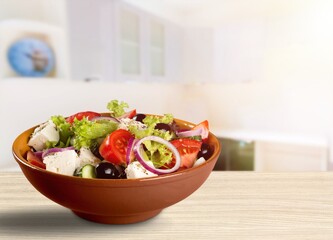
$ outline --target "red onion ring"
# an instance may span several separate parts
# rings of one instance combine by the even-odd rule
[[[36,151],[38,152],[32,152],[37,158],[42,159],[43,153],[45,152],[41,151]]]
[[[144,168],[153,173],[156,174],[160,175],[161,174],[165,174],[174,172],[179,169],[181,162],[180,154],[179,153],[177,149],[169,142],[157,136],[148,136],[141,139],[135,144],[134,148],[134,152],[135,156]],[[142,146],[143,142],[148,140],[153,141],[154,141],[162,144],[168,147],[168,148],[173,154],[175,158],[175,164],[172,168],[168,169],[158,169],[153,166],[148,165],[145,161],[141,153],[142,150],[143,152]]]
[[[208,138],[209,134],[209,130],[206,128],[202,126],[201,125],[198,129],[202,130],[201,131],[201,136],[202,140],[204,140]]]
[[[73,147],[69,147],[65,148],[53,148],[47,149],[47,150],[43,152],[42,157],[43,158],[49,155],[54,153],[66,151],[71,150],[75,150],[75,148]]]
[[[133,148],[138,141],[138,140],[133,137],[131,139],[130,137],[128,144],[126,154],[126,162],[128,166],[134,158],[135,156],[131,153],[133,153]]]
[[[100,117],[95,117],[90,120],[93,121],[98,121],[103,120],[112,121],[117,123],[121,123],[120,122],[117,118],[104,116],[98,116]]]
[[[197,129],[185,131],[180,131],[176,132],[176,135],[179,137],[188,137],[201,136],[202,132],[203,129],[201,128],[199,128]]]

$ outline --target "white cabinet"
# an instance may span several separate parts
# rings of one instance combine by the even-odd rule
[[[101,0],[97,1],[93,0],[71,0],[66,2],[66,9],[67,33],[69,45],[69,51],[71,66],[71,78],[77,80],[82,80],[90,78],[98,78],[105,79],[109,78],[113,79],[113,68],[112,66],[114,53],[112,52],[111,45],[113,44],[112,33],[112,11],[112,2],[105,0]]]
[[[328,169],[327,161],[328,157],[328,152],[327,147],[318,145],[310,145],[300,144],[284,143],[264,141],[255,141],[255,171],[272,172],[287,172],[285,171],[292,172],[299,171],[297,172],[310,171],[327,171]]]
[[[72,56],[73,78],[83,79],[92,76],[100,76],[105,81],[171,81],[178,80],[180,76],[179,64],[181,44],[180,27],[133,6],[120,0],[103,0],[99,1],[87,0],[72,0],[68,2],[68,24],[70,39],[71,54]]]
[[[116,54],[116,63],[115,67],[116,75],[117,79],[122,80],[130,80],[132,79],[137,80],[141,79],[142,81],[145,74],[143,67],[143,65],[145,58],[145,41],[143,19],[144,17],[140,11],[121,2],[118,2],[115,6],[115,29],[114,33]]]
[[[177,59],[181,59],[181,28],[172,23],[130,5],[121,1],[116,1],[114,6],[115,12],[115,33],[116,65],[116,78],[120,80],[149,81],[157,82],[164,81],[174,81],[179,79],[181,73]]]
[[[241,143],[243,141],[248,143],[253,142],[254,144],[254,171],[263,172],[283,172],[322,171],[328,171],[328,148],[329,150],[328,140],[325,136],[309,135],[297,135],[285,133],[269,132],[239,130],[217,129],[212,128],[212,132],[218,137],[224,139],[231,139],[235,142]],[[240,156],[239,151],[238,150],[236,155],[241,158],[239,162],[248,161],[249,157]],[[244,164],[249,166],[250,163]]]

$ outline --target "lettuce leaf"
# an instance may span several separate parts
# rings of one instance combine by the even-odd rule
[[[125,114],[125,110],[124,109],[129,107],[129,105],[128,104],[124,102],[120,102],[117,100],[112,100],[107,104],[107,108],[110,112],[111,116],[116,117],[123,116],[121,115]]]
[[[155,129],[156,124],[161,123],[171,124],[173,121],[173,116],[170,114],[166,114],[163,116],[147,116],[142,122],[148,127],[145,129],[140,129],[135,125],[128,125],[128,129],[136,138],[140,139],[151,135],[158,136],[168,141],[169,141],[175,138],[175,134],[172,132],[161,130]],[[147,158],[153,162],[154,166],[158,168],[164,166],[172,161],[172,153],[165,145],[152,141],[145,141],[144,144],[146,148],[145,153]]]
[[[165,114],[162,116],[156,116],[150,115],[152,116],[147,116],[143,119],[143,123],[147,125],[148,126],[154,126],[154,128],[156,124],[159,123],[171,124],[173,121],[173,115],[171,114]]]
[[[143,122],[146,126],[146,128],[144,129],[139,129],[137,125],[130,125],[129,124],[128,129],[136,138],[140,139],[144,137],[151,136],[151,135],[158,136],[168,141],[169,141],[175,137],[175,134],[172,132],[161,130],[155,129],[156,124],[161,123],[171,124],[173,121],[173,116],[170,114],[166,114],[163,116],[146,116],[143,121]]]
[[[70,144],[71,137],[72,137],[74,133],[73,132],[71,129],[71,125],[67,122],[66,121],[64,117],[60,115],[56,115],[58,116],[52,116],[51,118],[52,122],[56,125],[56,127],[59,132],[59,137],[60,137],[58,142],[53,142],[49,141],[46,143],[46,147],[49,148],[60,147],[68,147]]]
[[[73,145],[76,149],[80,149],[81,147],[92,148],[96,146],[98,139],[103,138],[104,138],[110,133],[116,130],[119,124],[111,121],[100,121],[98,122],[90,121],[85,118],[81,119],[83,120],[79,120],[75,119],[72,126],[73,132],[74,132]]]
[[[144,144],[147,150],[145,151],[147,159],[148,160],[152,161],[155,167],[158,168],[164,166],[172,161],[172,153],[165,145],[152,141],[146,141],[142,144]]]

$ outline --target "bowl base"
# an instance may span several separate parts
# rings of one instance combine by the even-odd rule
[[[86,213],[75,211],[72,210],[73,213],[79,217],[84,219],[87,220],[99,223],[108,224],[127,224],[141,222],[149,219],[154,217],[159,214],[162,210],[163,209],[160,209],[156,210],[142,213],[136,214],[116,216],[111,216],[97,215]]]

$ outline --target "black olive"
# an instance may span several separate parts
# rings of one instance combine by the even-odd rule
[[[105,162],[102,162],[96,166],[96,172],[97,178],[110,179],[115,179],[126,178],[126,176],[123,167],[119,166],[115,166],[115,165],[109,162],[103,161]]]

